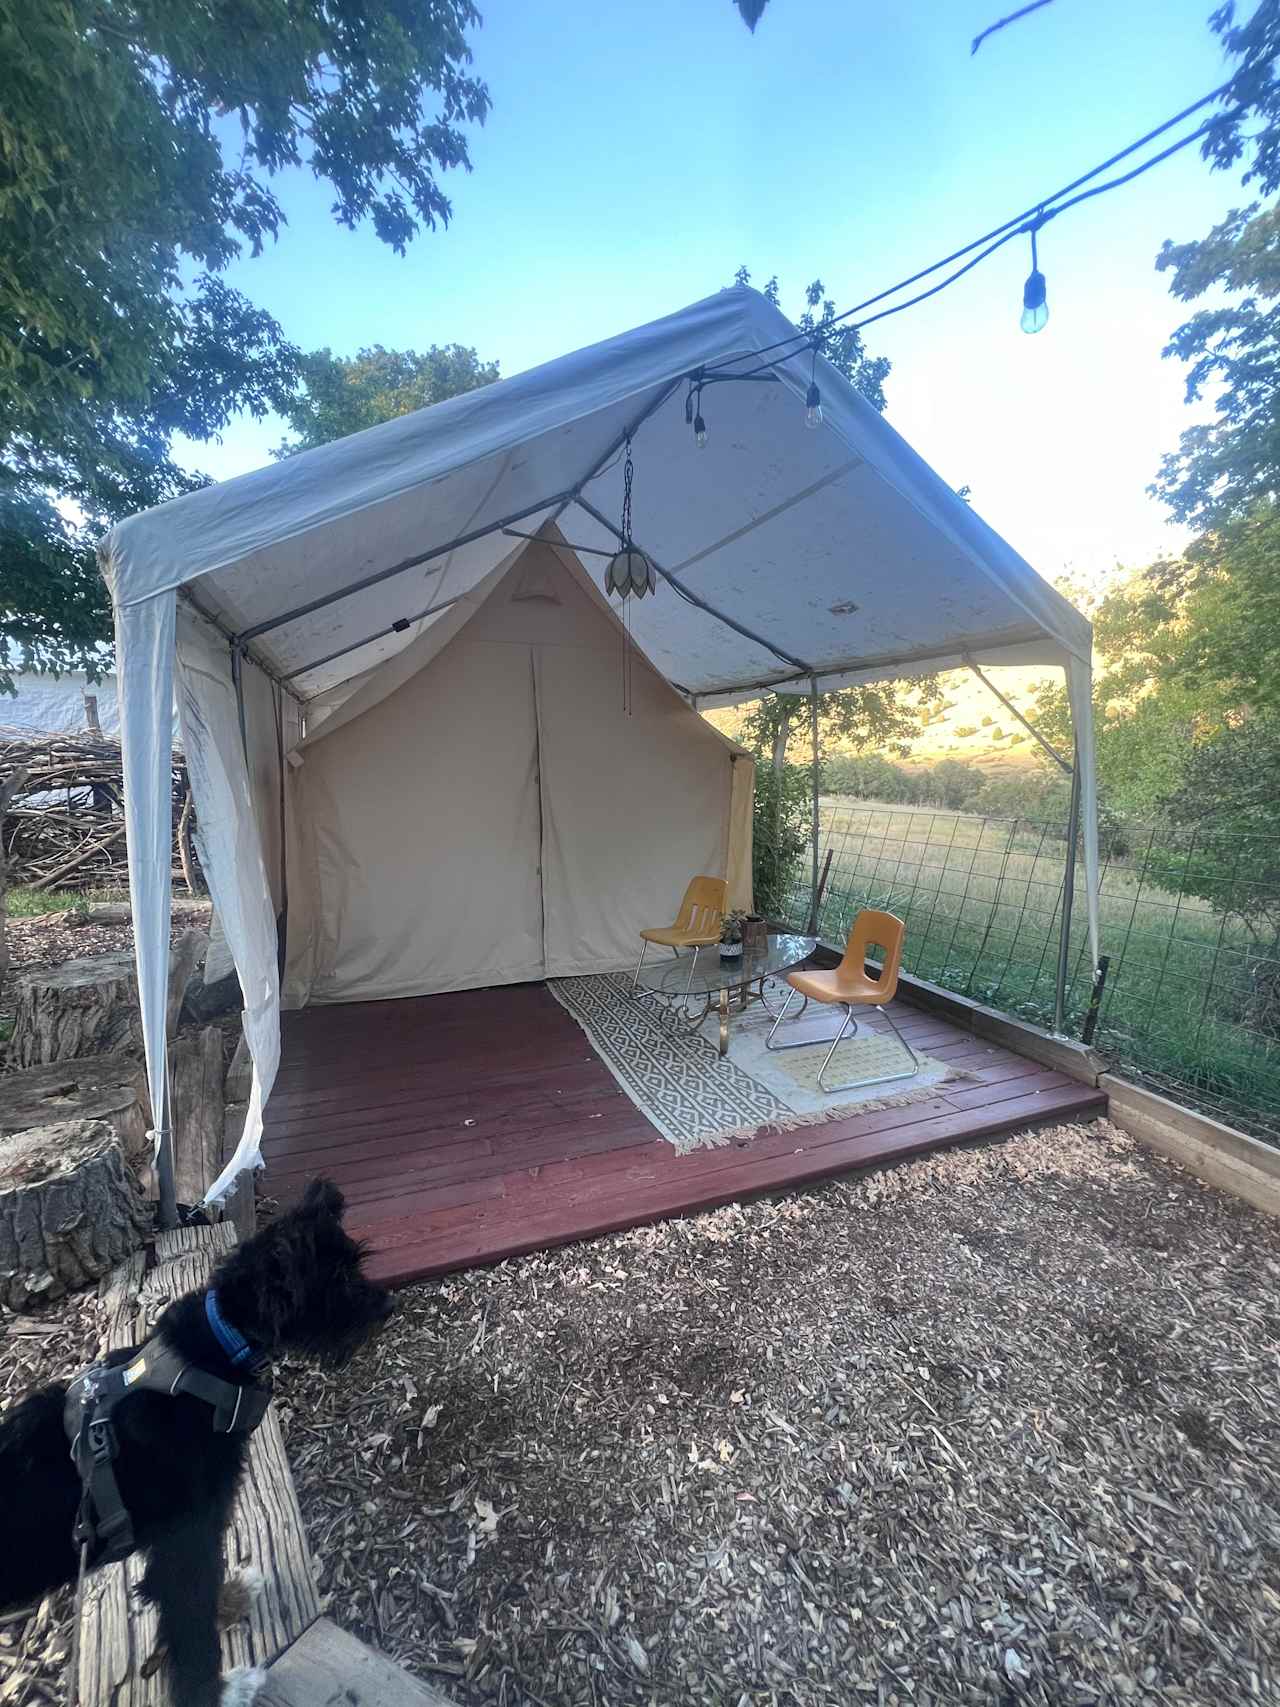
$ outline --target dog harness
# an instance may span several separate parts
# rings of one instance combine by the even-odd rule
[[[211,1408],[214,1433],[249,1435],[260,1423],[272,1398],[270,1388],[227,1381],[183,1360],[162,1338],[152,1337],[127,1363],[93,1365],[70,1383],[64,1408],[64,1425],[71,1444],[71,1456],[81,1480],[82,1494],[72,1539],[78,1553],[87,1548],[88,1563],[94,1567],[126,1558],[135,1546],[131,1517],[122,1499],[113,1465],[120,1446],[112,1414],[120,1400],[132,1392],[149,1391],[199,1398]],[[206,1320],[232,1365],[257,1375],[267,1363],[222,1315],[214,1288],[205,1295]]]

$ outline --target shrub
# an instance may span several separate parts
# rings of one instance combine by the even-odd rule
[[[805,857],[811,846],[811,776],[808,766],[786,765],[779,774],[767,765],[758,765],[756,772],[753,829],[753,881],[755,909],[769,919],[786,920],[794,914],[793,897],[803,884]]]
[[[967,738],[978,734],[978,728],[975,726],[965,725],[957,728],[955,732],[956,738]]]
[[[919,784],[911,772],[878,754],[857,755],[838,755],[824,764],[824,783],[829,792],[865,799],[881,800],[893,804],[915,804],[920,796]]]
[[[951,809],[963,809],[979,796],[984,785],[983,774],[974,766],[957,760],[945,760],[931,767],[924,784],[928,799]]]

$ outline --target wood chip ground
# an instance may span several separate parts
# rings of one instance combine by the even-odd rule
[[[785,1199],[732,1208],[411,1288],[383,1339],[338,1377],[296,1373],[284,1391],[286,1437],[331,1617],[465,1702],[555,1707],[801,1704],[1215,1703],[1280,1700],[1280,1440],[1276,1361],[1280,1343],[1280,1226],[1140,1151],[1113,1126],[1056,1128],[983,1149],[955,1151]]]
[[[779,1200],[734,1207],[408,1289],[387,1332],[342,1373],[289,1368],[279,1383],[281,1417],[329,1615],[462,1703],[567,1707],[872,1703],[876,1706],[1280,1702],[1280,1625],[1280,1226],[1202,1186],[1099,1122],[956,1152]],[[0,1703],[56,1700],[48,1658],[62,1637],[55,1604],[0,1626]],[[74,1367],[85,1346],[73,1303],[40,1339],[0,1338],[4,1388]]]

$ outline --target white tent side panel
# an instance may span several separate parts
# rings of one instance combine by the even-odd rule
[[[178,706],[197,814],[197,846],[211,895],[238,972],[243,996],[243,1024],[254,1067],[251,1093],[241,1145],[207,1196],[214,1201],[239,1170],[258,1163],[263,1112],[279,1063],[279,990],[275,912],[240,725],[239,709],[226,642],[185,605],[178,613],[176,641]],[[131,679],[122,659],[122,680]],[[126,766],[130,757],[126,722]]]
[[[688,878],[698,873],[727,874],[734,803],[735,750],[636,655],[631,659],[629,709],[624,708],[623,645],[620,627],[557,552],[538,544],[525,551],[466,626],[412,677],[361,715],[306,743],[291,779],[297,837],[291,880],[287,998],[292,1005],[418,995],[621,967],[633,960],[640,927],[671,921]]]
[[[242,660],[241,679],[245,721],[245,746],[256,826],[273,906],[278,914],[284,902],[285,874],[282,852],[281,768],[284,754],[296,746],[300,733],[300,706],[248,658]]]

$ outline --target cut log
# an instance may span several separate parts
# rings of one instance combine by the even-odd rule
[[[150,1226],[150,1214],[124,1159],[113,1128],[105,1121],[71,1120],[0,1137],[0,1302],[18,1311],[99,1279],[140,1245]]]
[[[178,1038],[169,1046],[169,1067],[176,1201],[187,1206],[198,1204],[220,1170],[224,1133],[222,1032],[214,1026],[198,1033]]]
[[[131,952],[70,960],[55,968],[26,974],[17,980],[14,1025],[9,1052],[9,1064],[21,1068],[97,1054],[113,1053],[140,1043],[136,975]]]
[[[237,1496],[224,1547],[228,1572],[254,1567],[265,1577],[266,1590],[247,1621],[223,1633],[222,1668],[271,1664],[319,1615],[318,1595],[303,1525],[274,1407],[250,1438],[247,1472]],[[158,1669],[144,1676],[157,1639],[155,1606],[138,1595],[147,1556],[138,1552],[122,1565],[110,1565],[87,1576],[80,1619],[78,1698],[81,1707],[168,1707],[172,1699],[164,1674]],[[214,1227],[193,1226],[161,1234],[156,1241],[156,1266],[145,1273],[136,1296],[137,1270],[123,1270],[104,1291],[102,1300],[108,1311],[108,1351],[141,1342],[169,1301],[207,1282],[210,1269],[235,1243],[235,1230],[224,1222]]]
[[[27,973],[16,981],[16,1008],[8,1058],[10,1067],[24,1068],[142,1046],[134,955],[129,952],[72,959],[55,968]],[[205,932],[193,929],[184,933],[170,951],[165,1031],[172,1035],[193,968],[209,946]]]
[[[149,1159],[146,1135],[150,1121],[145,1075],[141,1061],[128,1053],[89,1057],[72,1063],[55,1062],[0,1076],[0,1135],[13,1134],[35,1127],[73,1119],[100,1120],[112,1126],[126,1160],[136,1168]]]
[[[173,945],[170,952],[166,1012],[166,1034],[171,1036],[176,1029],[195,969],[207,953],[210,938],[203,930],[187,929]]]
[[[334,1703],[344,1707],[454,1707],[450,1699],[410,1675],[393,1662],[325,1618],[321,1618],[270,1668],[264,1689],[257,1699],[262,1707],[325,1707]]]
[[[130,924],[132,920],[132,910],[130,901],[89,903],[82,916],[85,923],[93,925],[114,924]],[[210,904],[207,900],[174,896],[171,901],[171,913],[175,922],[187,919],[197,921],[206,919],[210,912]]]

